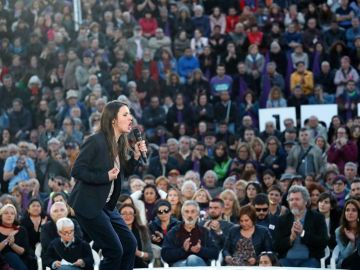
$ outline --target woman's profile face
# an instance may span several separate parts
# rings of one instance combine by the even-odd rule
[[[128,133],[131,131],[132,127],[132,122],[133,118],[128,107],[124,105],[123,105],[118,111],[116,119],[113,120],[113,127],[119,134]]]
[[[145,202],[150,204],[155,202],[156,200],[156,193],[153,188],[148,188],[144,190],[144,198]]]
[[[311,193],[310,196],[311,200],[311,204],[313,205],[317,205],[318,200],[320,195],[320,191],[318,189],[314,189]]]
[[[319,201],[318,202],[318,208],[320,213],[324,214],[329,213],[331,209],[331,205],[330,198],[326,198],[326,199]]]

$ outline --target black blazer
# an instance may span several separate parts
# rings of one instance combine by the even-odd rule
[[[326,225],[325,220],[323,215],[315,211],[311,210],[307,210],[305,218],[304,226],[305,234],[301,239],[302,244],[306,245],[309,250],[309,257],[319,259],[324,256],[324,250],[328,243],[328,238]],[[275,249],[279,254],[279,258],[284,258],[291,247],[290,242],[291,229],[294,221],[294,215],[289,211],[284,215],[279,217],[279,224],[276,233],[275,241],[274,245]]]
[[[75,186],[70,195],[69,201],[69,205],[74,209],[75,213],[87,218],[94,218],[101,212],[104,207],[111,188],[111,180],[109,182],[108,171],[114,168],[114,164],[110,156],[110,152],[107,145],[105,136],[101,131],[89,137],[81,147],[79,155],[76,160],[72,169],[71,176],[75,178],[76,182]],[[117,179],[114,182],[114,189],[111,200],[107,203],[107,207],[111,210],[115,208],[118,197],[121,191],[121,182],[124,181],[125,176],[135,168],[137,161],[132,158],[125,164],[120,164],[120,172]]]

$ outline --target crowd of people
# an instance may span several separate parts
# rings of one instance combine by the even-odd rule
[[[317,267],[326,247],[339,249],[338,267],[354,269],[360,260],[360,182],[358,165],[360,154],[360,119],[357,106],[360,101],[360,0],[225,0],[127,0],[81,1],[82,21],[75,21],[71,0],[0,0],[0,168],[1,195],[0,226],[0,262],[4,269],[36,269],[35,245],[41,242],[43,263],[53,269],[66,269],[70,264],[81,269],[91,269],[93,263],[89,237],[76,220],[76,215],[66,202],[76,181],[70,174],[83,142],[98,130],[105,103],[116,99],[129,105],[134,125],[144,132],[148,148],[148,157],[123,184],[117,209],[137,240],[135,267],[146,267],[153,258],[158,265],[162,264],[160,258],[174,266],[208,265],[222,253],[223,265],[273,265]],[[338,115],[333,115],[329,127],[314,115],[301,124],[301,106],[307,104],[337,104]],[[262,108],[281,108],[286,106],[296,108],[296,119],[285,118],[283,131],[271,120],[260,128],[258,110]],[[137,139],[130,132],[129,141],[132,145]]]

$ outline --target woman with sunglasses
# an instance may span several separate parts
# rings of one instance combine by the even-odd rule
[[[171,205],[169,201],[165,200],[159,200],[156,204],[154,209],[154,213],[156,216],[154,220],[149,224],[149,228],[151,236],[151,240],[155,245],[162,246],[162,242],[168,231],[178,223],[177,219],[171,215]]]

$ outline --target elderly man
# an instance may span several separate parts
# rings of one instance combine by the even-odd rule
[[[200,208],[197,202],[192,200],[188,200],[183,205],[181,210],[183,222],[172,228],[164,239],[161,254],[162,258],[167,262],[171,264],[175,267],[202,266],[209,265],[210,260],[216,259],[219,252],[212,237],[210,232],[204,227],[197,224],[200,212]]]
[[[56,223],[57,231],[60,238],[56,238],[51,242],[49,247],[46,251],[44,258],[44,264],[52,269],[83,269],[87,270],[93,269],[94,262],[90,245],[86,242],[74,236],[74,229],[75,227],[73,221],[70,219],[65,217],[59,219]]]
[[[315,268],[320,266],[319,260],[324,254],[324,250],[328,241],[327,229],[324,217],[319,213],[313,210],[308,210],[307,207],[310,201],[310,195],[306,188],[302,186],[295,185],[289,189],[287,198],[290,211],[279,218],[279,224],[275,240],[275,249],[279,254],[280,261],[283,266],[296,267],[313,267]]]

